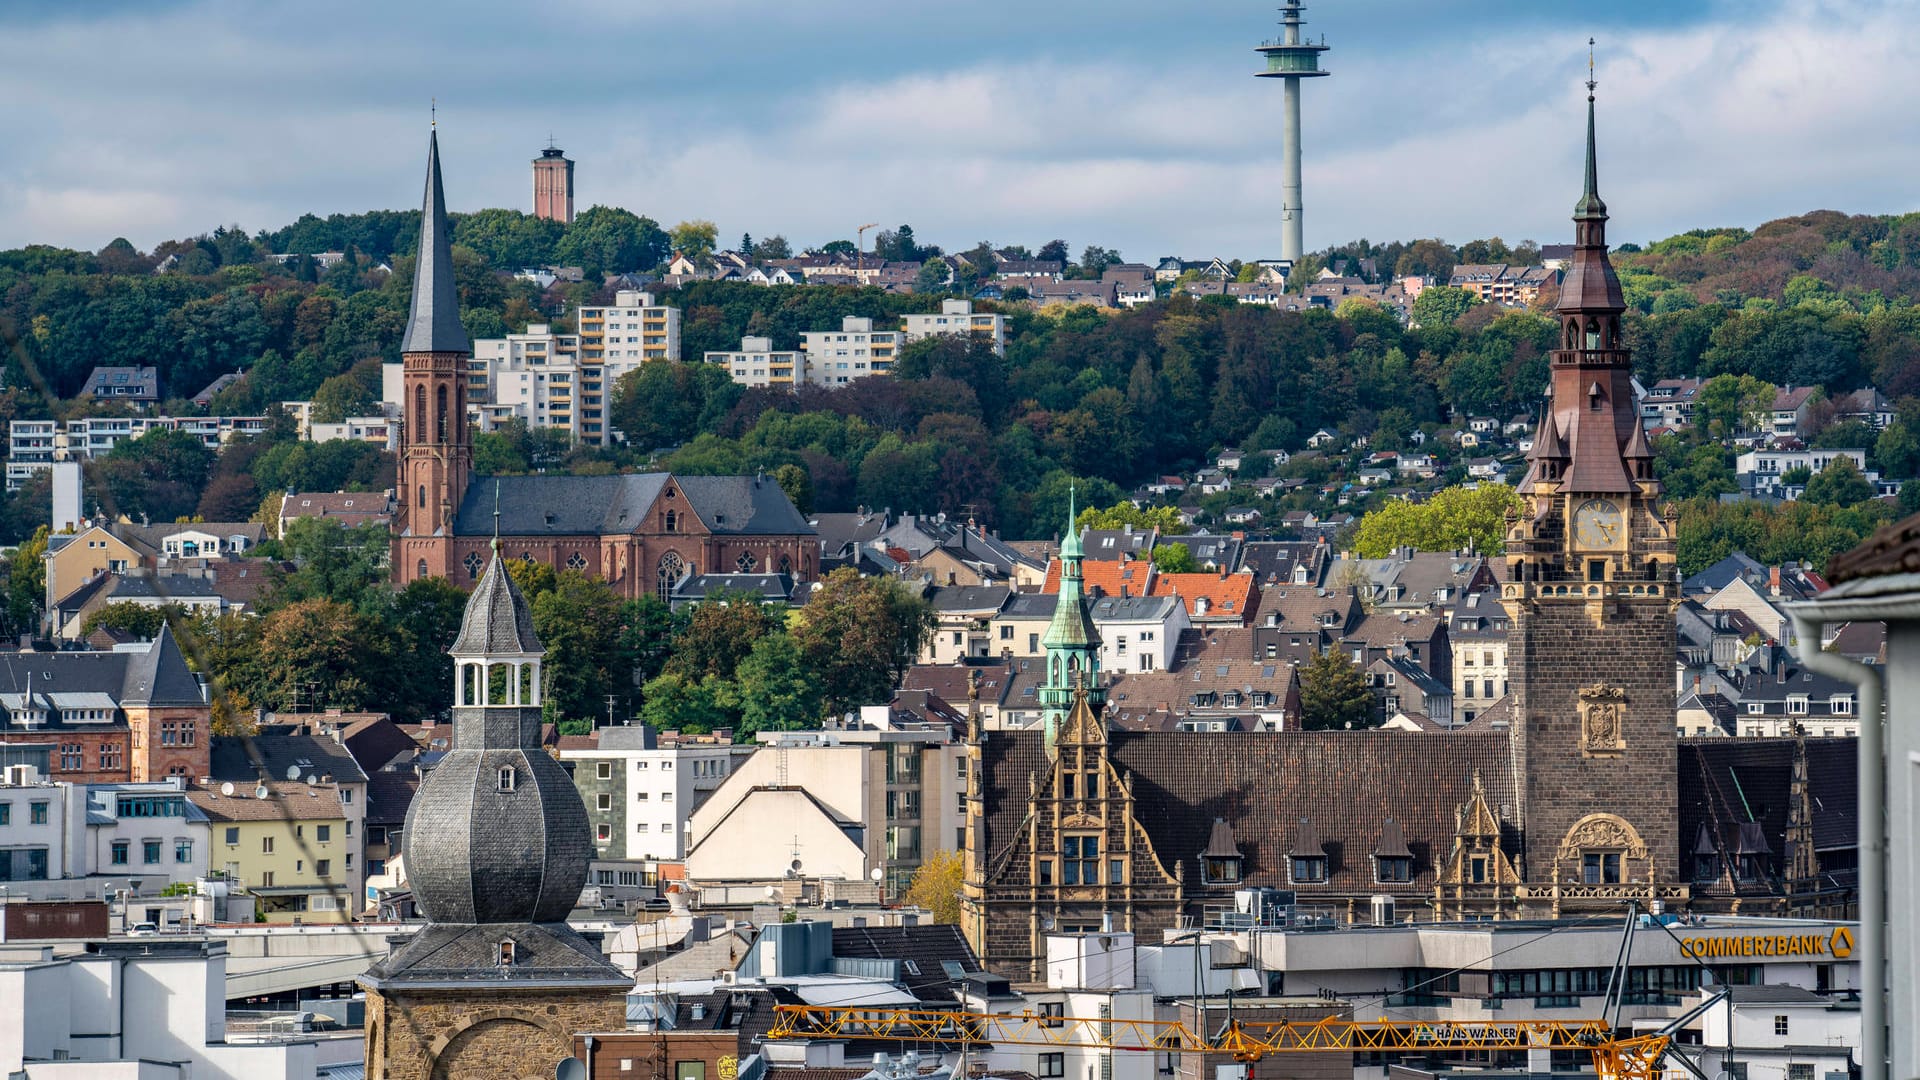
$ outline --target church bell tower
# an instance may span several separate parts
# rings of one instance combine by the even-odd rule
[[[1632,390],[1631,354],[1622,341],[1623,293],[1606,251],[1607,209],[1598,192],[1593,83],[1589,78],[1585,189],[1574,210],[1575,248],[1557,302],[1558,346],[1551,354],[1551,391],[1519,490],[1525,507],[1508,522],[1507,557],[1510,573],[1501,595],[1514,621],[1508,656],[1516,708],[1511,733],[1519,805],[1511,813],[1524,836],[1523,880],[1537,887],[1558,883],[1602,906],[1678,878],[1673,610],[1678,600],[1675,560],[1676,519],[1658,504],[1662,493]]]
[[[453,520],[466,491],[472,468],[472,450],[465,401],[471,343],[461,323],[437,144],[437,129],[430,137],[428,164],[409,318],[401,346],[403,387],[402,426],[392,560],[395,583],[402,585],[424,576],[451,577]]]

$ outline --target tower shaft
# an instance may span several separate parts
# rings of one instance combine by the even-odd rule
[[[1300,83],[1302,79],[1326,76],[1331,73],[1318,67],[1319,56],[1328,46],[1303,40],[1301,33],[1303,5],[1294,0],[1281,7],[1283,32],[1279,39],[1262,44],[1255,49],[1266,57],[1267,69],[1256,73],[1257,77],[1283,80],[1282,212],[1281,258],[1296,263],[1304,253],[1302,160],[1302,137]]]

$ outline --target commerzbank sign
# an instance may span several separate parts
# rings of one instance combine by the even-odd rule
[[[1833,959],[1848,959],[1854,948],[1853,930],[1842,925],[1829,933],[1813,934],[1754,934],[1680,938],[1681,955],[1689,958],[1706,959],[1821,957]]]

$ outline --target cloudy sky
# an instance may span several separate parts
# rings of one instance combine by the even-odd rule
[[[550,134],[577,162],[578,205],[620,204],[668,224],[693,216],[715,219],[725,240],[782,233],[800,247],[851,235],[862,222],[911,223],[923,242],[1102,243],[1142,260],[1168,254],[1255,257],[1277,254],[1280,86],[1255,78],[1255,44],[1275,31],[1273,3],[1244,0],[977,0],[964,6],[916,0],[561,0],[509,5],[346,0],[304,5],[237,0],[0,1],[0,248],[35,242],[94,249],[122,234],[141,246],[235,222],[255,231],[315,213],[417,205],[429,101],[436,98],[451,207],[529,206],[528,162]],[[1363,236],[1564,240],[1577,191],[1587,37],[1597,36],[1602,183],[1619,239],[1651,239],[1701,225],[1747,225],[1816,208],[1893,213],[1920,204],[1919,23],[1910,0],[1323,0],[1308,11],[1309,34],[1326,34],[1331,77],[1306,84],[1306,235],[1310,249]]]

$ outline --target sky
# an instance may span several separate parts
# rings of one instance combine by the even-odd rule
[[[1258,78],[1255,45],[1277,33],[1273,0],[979,0],[963,5],[893,0],[549,0],[536,4],[340,1],[312,6],[237,0],[0,0],[0,246],[45,243],[94,250],[121,235],[143,248],[226,224],[275,229],[302,214],[418,206],[429,114],[436,100],[449,208],[530,207],[529,163],[551,136],[576,162],[577,207],[617,204],[669,225],[693,217],[716,221],[724,243],[781,233],[797,248],[852,237],[860,224],[912,225],[921,243],[1103,244],[1141,262],[1164,256],[1254,258],[1278,255],[1281,86]],[[1912,136],[1920,90],[1920,23],[1909,0],[1324,0],[1307,8],[1308,35],[1326,35],[1329,76],[1304,85],[1304,226],[1309,250],[1358,238],[1566,242],[1579,187],[1588,36],[1596,37],[1601,183],[1616,243],[1825,209],[1903,213],[1920,203],[1920,140]]]

